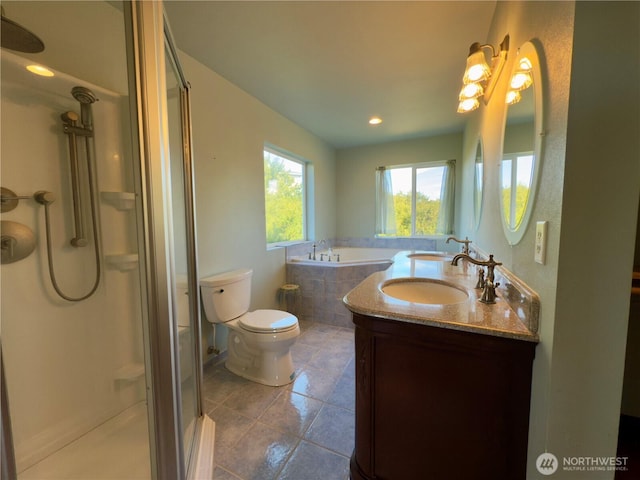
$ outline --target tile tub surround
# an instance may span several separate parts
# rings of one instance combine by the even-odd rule
[[[351,314],[342,301],[345,294],[355,287],[371,274],[388,268],[392,262],[385,262],[374,264],[367,264],[333,267],[318,265],[310,265],[291,263],[287,263],[287,279],[289,283],[299,284],[301,293],[300,311],[296,313],[300,319],[349,328],[354,328],[351,319]]]
[[[528,295],[516,294],[516,287],[523,288],[524,284],[510,283],[510,294],[498,297],[495,304],[487,305],[477,301],[482,291],[474,289],[477,279],[477,269],[463,260],[456,267],[447,262],[415,260],[408,256],[413,252],[399,252],[394,258],[394,263],[386,270],[371,275],[344,297],[344,304],[353,312],[371,316],[414,323],[420,323],[440,327],[534,342],[538,342],[537,329],[538,321],[539,301],[535,292],[528,291]],[[466,289],[470,299],[465,302],[447,305],[430,305],[406,302],[385,295],[381,290],[381,285],[388,280],[408,277],[418,277],[435,279],[455,284]],[[523,302],[515,311],[508,299]],[[537,305],[526,305],[527,300]],[[501,269],[500,274],[504,275],[505,270]],[[504,289],[497,292],[502,295]]]
[[[299,284],[302,296],[300,310],[296,313],[300,319],[313,321],[352,329],[351,314],[344,305],[342,299],[344,295],[373,273],[389,268],[390,262],[336,267],[330,268],[319,265],[299,265],[288,262],[286,266],[287,272],[287,283]],[[349,247],[407,249],[431,251],[436,249],[436,241],[432,239],[395,238],[343,238],[327,240],[331,248]],[[307,255],[312,249],[312,245],[320,243],[311,241],[286,247],[286,258]]]
[[[349,460],[354,444],[355,379],[353,330],[318,323],[301,321],[301,334],[292,351],[297,376],[293,383],[282,387],[270,387],[251,382],[227,371],[222,363],[205,365],[203,387],[204,409],[216,423],[215,468],[214,476],[215,480],[328,480],[347,480],[349,476]]]

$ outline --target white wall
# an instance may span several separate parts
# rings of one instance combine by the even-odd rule
[[[471,114],[464,140],[463,216],[459,219],[462,230],[538,292],[541,298],[540,339],[535,358],[530,425],[528,478],[543,478],[534,467],[537,455],[548,450],[558,456],[615,456],[629,299],[628,285],[632,261],[640,174],[638,162],[638,66],[628,59],[638,57],[638,4],[634,2],[498,2],[488,41],[497,45],[507,32],[511,37],[510,59],[505,72],[509,72],[518,45],[533,39],[541,49],[544,83],[545,133],[540,184],[531,223],[521,243],[510,247],[502,232],[499,204],[498,171],[505,104],[496,100],[504,94],[506,78],[502,77],[489,106]],[[481,135],[485,145],[485,204],[479,229],[468,228],[472,211],[473,160],[476,139]],[[535,220],[549,220],[547,265],[533,263]],[[554,478],[613,478],[613,473],[563,472],[554,473]]]
[[[457,172],[461,165],[462,152],[461,148],[462,138],[461,132],[444,135],[342,149],[337,151],[337,178],[336,183],[337,213],[337,237],[358,237],[373,238],[375,233],[375,167],[441,161],[454,159],[458,161],[456,174],[457,184],[456,201],[459,197],[460,176]],[[458,202],[456,202],[456,215],[458,212]]]
[[[20,223],[32,229],[36,240],[36,250],[25,259],[1,266],[2,292],[2,341],[17,462],[19,471],[145,397],[144,381],[120,382],[116,379],[120,368],[143,363],[142,328],[138,271],[121,272],[103,261],[105,255],[132,253],[137,251],[135,210],[121,211],[99,197],[99,233],[103,248],[101,283],[93,297],[79,302],[69,302],[58,297],[52,288],[47,267],[44,208],[31,199],[20,201],[17,209],[2,214],[2,219]],[[3,50],[1,116],[2,184],[19,195],[31,195],[38,190],[53,191],[57,200],[50,206],[52,246],[56,278],[64,294],[78,298],[90,290],[95,278],[95,266],[88,197],[84,197],[85,232],[90,240],[89,247],[71,248],[69,241],[74,232],[67,139],[62,132],[61,113],[71,110],[79,113],[79,104],[69,93],[74,85],[90,87],[101,101],[93,105],[98,191],[133,191],[132,152],[129,135],[128,99],[77,79],[60,74],[51,79],[35,78],[13,62],[19,58]],[[84,143],[80,141],[79,155],[82,184],[86,185]]]
[[[251,267],[254,271],[251,309],[277,307],[277,289],[286,282],[285,255],[283,248],[267,250],[265,221],[263,147],[266,142],[298,155],[313,164],[315,216],[314,228],[315,238],[333,238],[336,232],[335,163],[335,152],[329,145],[277,113],[186,54],[181,54],[180,59],[186,76],[192,87],[192,114],[197,226],[197,237],[200,277],[243,267]],[[211,329],[203,317],[203,334],[211,342]]]

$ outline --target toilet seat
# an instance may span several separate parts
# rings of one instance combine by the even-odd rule
[[[289,331],[295,329],[298,324],[297,318],[293,315],[287,312],[278,310],[257,310],[247,313],[238,319],[238,323],[241,328],[248,331],[256,333],[277,333]]]

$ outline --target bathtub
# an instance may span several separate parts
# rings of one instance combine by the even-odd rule
[[[342,299],[348,292],[370,275],[376,272],[387,269],[393,262],[392,257],[401,250],[388,248],[339,247],[332,250],[330,262],[325,255],[321,261],[321,254],[328,254],[326,250],[320,251],[316,250],[316,260],[310,260],[308,254],[289,257],[286,266],[288,283],[299,284],[302,297],[300,311],[296,313],[299,319],[315,322],[319,322],[352,329],[351,313],[343,304]],[[340,261],[337,260],[336,254],[340,254]]]
[[[343,247],[339,247],[331,250],[316,251],[316,260],[310,259],[309,254],[305,255],[295,256],[288,259],[289,262],[307,265],[315,265],[321,267],[344,267],[365,264],[372,264],[387,263],[391,262],[394,255],[401,250],[386,248]]]

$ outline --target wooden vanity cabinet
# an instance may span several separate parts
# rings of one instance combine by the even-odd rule
[[[535,343],[425,325],[371,317],[354,313],[356,360],[356,415],[355,448],[351,460],[351,480],[511,480],[526,479],[526,467],[532,361],[534,357]]]

